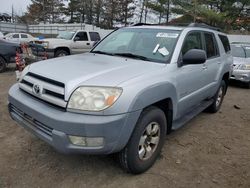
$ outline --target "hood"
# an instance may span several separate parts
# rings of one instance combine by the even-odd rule
[[[243,58],[237,57],[233,57],[233,64],[237,65],[238,64],[249,64],[250,62],[250,58]]]
[[[166,64],[153,63],[146,61],[137,60],[105,55],[89,53],[83,54],[57,58],[39,62],[31,65],[29,71],[30,72],[34,73],[53,80],[61,82],[65,84],[65,95],[69,94],[78,87],[82,85],[91,86],[117,86],[123,82],[124,82],[139,76],[148,72],[151,72],[155,70],[161,69]]]

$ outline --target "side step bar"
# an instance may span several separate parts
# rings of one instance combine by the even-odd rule
[[[184,125],[192,119],[203,111],[212,104],[214,100],[212,98],[211,100],[207,100],[201,103],[200,104],[200,105],[196,107],[185,115],[179,119],[178,119],[174,121],[172,126],[172,130],[176,130],[183,126]]]

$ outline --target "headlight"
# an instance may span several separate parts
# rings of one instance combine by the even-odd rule
[[[78,87],[80,88],[76,89],[70,98],[68,105],[68,109],[78,110],[87,111],[101,111],[113,105],[117,99],[118,99],[122,92],[122,88],[102,87]]]
[[[23,77],[28,73],[30,66],[31,65],[29,65],[25,67],[23,71],[22,71],[20,76],[18,80],[19,82],[22,81]]]
[[[49,42],[43,42],[42,45],[44,48],[48,48],[49,46]]]
[[[241,66],[241,70],[250,70],[250,64],[242,64]]]

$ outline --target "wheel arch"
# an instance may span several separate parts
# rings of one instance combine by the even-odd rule
[[[57,51],[62,50],[66,51],[70,54],[69,55],[71,54],[70,48],[65,46],[61,47],[56,47],[54,51],[54,53],[55,55]]]
[[[224,80],[226,84],[226,89],[225,94],[226,94],[228,87],[230,78],[230,74],[231,73],[228,72],[224,73],[224,74],[222,78],[222,80]]]

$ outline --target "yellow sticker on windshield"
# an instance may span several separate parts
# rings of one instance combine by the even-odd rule
[[[161,38],[177,38],[179,35],[180,34],[174,33],[157,33],[156,37]]]

